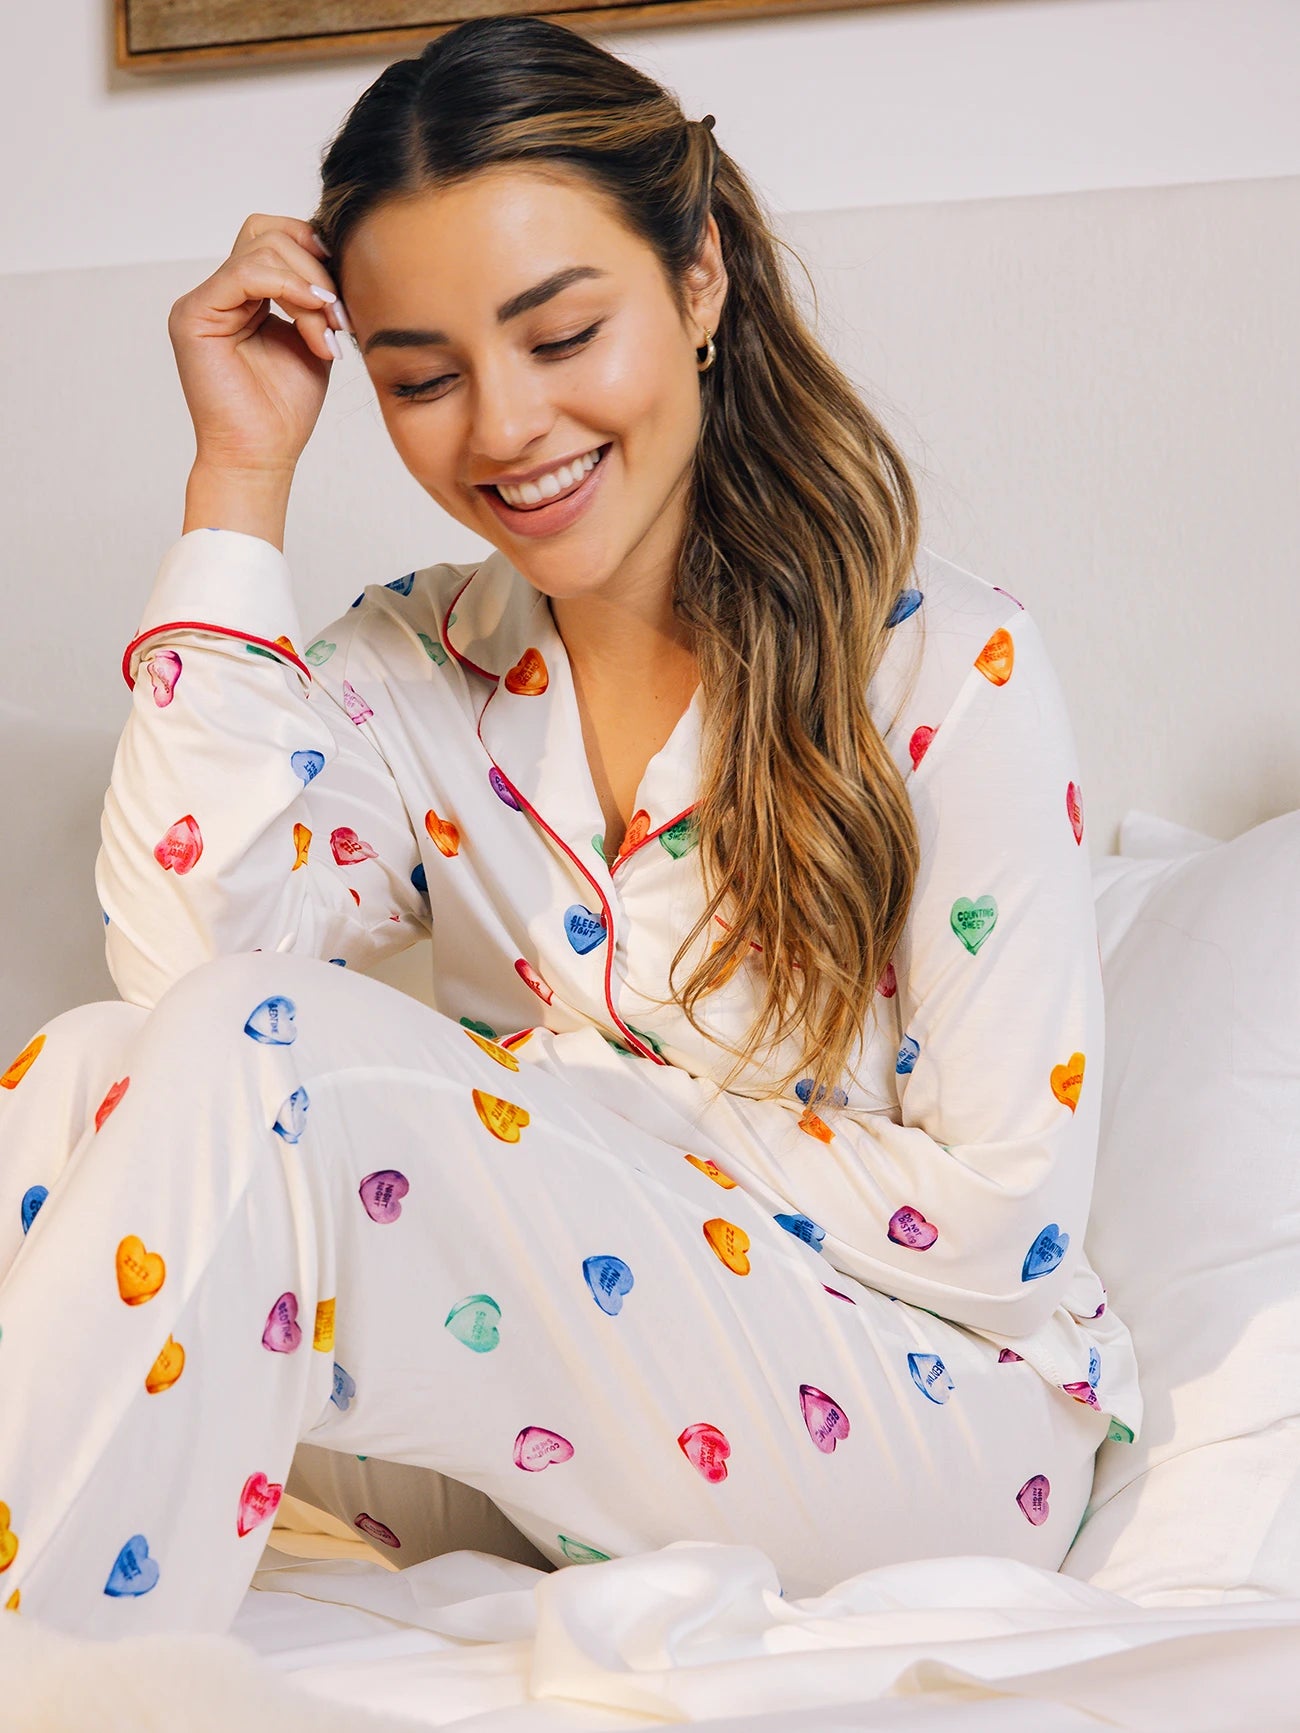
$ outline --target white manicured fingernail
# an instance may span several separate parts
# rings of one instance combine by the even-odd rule
[[[348,334],[354,334],[343,301],[337,300],[334,310],[341,329]]]
[[[313,284],[310,285],[311,291],[327,303],[335,302],[339,297],[333,292]]]
[[[327,327],[324,334],[327,342],[337,360],[342,360],[342,348],[338,336],[332,329]]]

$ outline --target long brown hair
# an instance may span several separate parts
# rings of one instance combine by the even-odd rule
[[[867,691],[920,543],[918,498],[898,448],[805,323],[783,273],[778,240],[748,180],[703,124],[687,120],[675,99],[648,76],[576,32],[534,16],[472,19],[430,41],[419,56],[392,63],[356,102],[322,158],[322,193],[312,221],[330,252],[339,291],[347,236],[380,203],[443,188],[492,164],[553,164],[585,178],[659,258],[680,315],[687,316],[685,278],[715,215],[729,286],[715,338],[718,358],[701,376],[702,416],[684,538],[678,554],[672,607],[692,638],[702,686],[701,778],[693,817],[708,905],[674,956],[668,979],[675,1000],[702,1034],[695,1004],[743,963],[761,970],[757,1017],[722,1088],[732,1084],[767,1042],[799,1037],[802,1058],[772,1086],[744,1092],[783,1095],[800,1078],[799,1096],[828,1117],[844,1099],[838,1086],[876,1008],[877,987],[904,930],[920,860],[916,825],[903,778],[869,710]],[[679,991],[672,978],[703,932],[722,933]]]

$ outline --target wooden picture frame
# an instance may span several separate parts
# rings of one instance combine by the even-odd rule
[[[553,0],[549,10],[540,13],[530,0],[115,0],[116,64],[124,70],[150,74],[191,67],[320,60],[371,55],[400,58],[462,22],[475,17],[532,15],[593,35],[671,25],[913,4],[919,0],[635,0],[593,5],[590,0]],[[957,0],[966,5],[985,0]]]

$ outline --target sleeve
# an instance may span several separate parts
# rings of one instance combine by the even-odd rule
[[[1076,748],[1064,696],[1036,626],[1023,610],[991,635],[960,684],[938,728],[915,733],[929,741],[908,782],[920,843],[920,867],[905,929],[893,959],[902,1040],[893,1066],[897,1104],[879,1108],[848,1106],[824,1115],[797,1100],[715,1092],[678,1068],[656,1068],[635,1110],[649,1127],[710,1155],[837,1268],[889,1295],[966,1326],[1015,1339],[1035,1333],[1069,1298],[1073,1277],[1101,1297],[1081,1258],[1096,1164],[1103,1071],[1104,1004],[1090,864],[1084,847]]]
[[[94,881],[105,918],[106,964],[123,1000],[151,1008],[173,983],[201,961],[257,948],[309,955],[364,971],[431,931],[418,844],[396,781],[370,726],[372,711],[346,677],[365,612],[355,604],[308,647],[305,660],[287,561],[272,543],[241,532],[199,529],[183,535],[164,556],[139,629],[121,663],[132,695],[103,807]]]

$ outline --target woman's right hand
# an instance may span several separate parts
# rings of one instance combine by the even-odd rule
[[[296,218],[254,214],[245,220],[230,255],[211,276],[174,302],[167,323],[183,390],[195,428],[197,464],[210,469],[291,474],[313,430],[325,398],[333,354],[325,332],[339,329],[337,316],[327,317],[327,303],[311,291],[312,283],[334,292],[335,285],[321,261],[326,256],[308,222]],[[281,319],[270,309],[273,300],[291,316]]]

